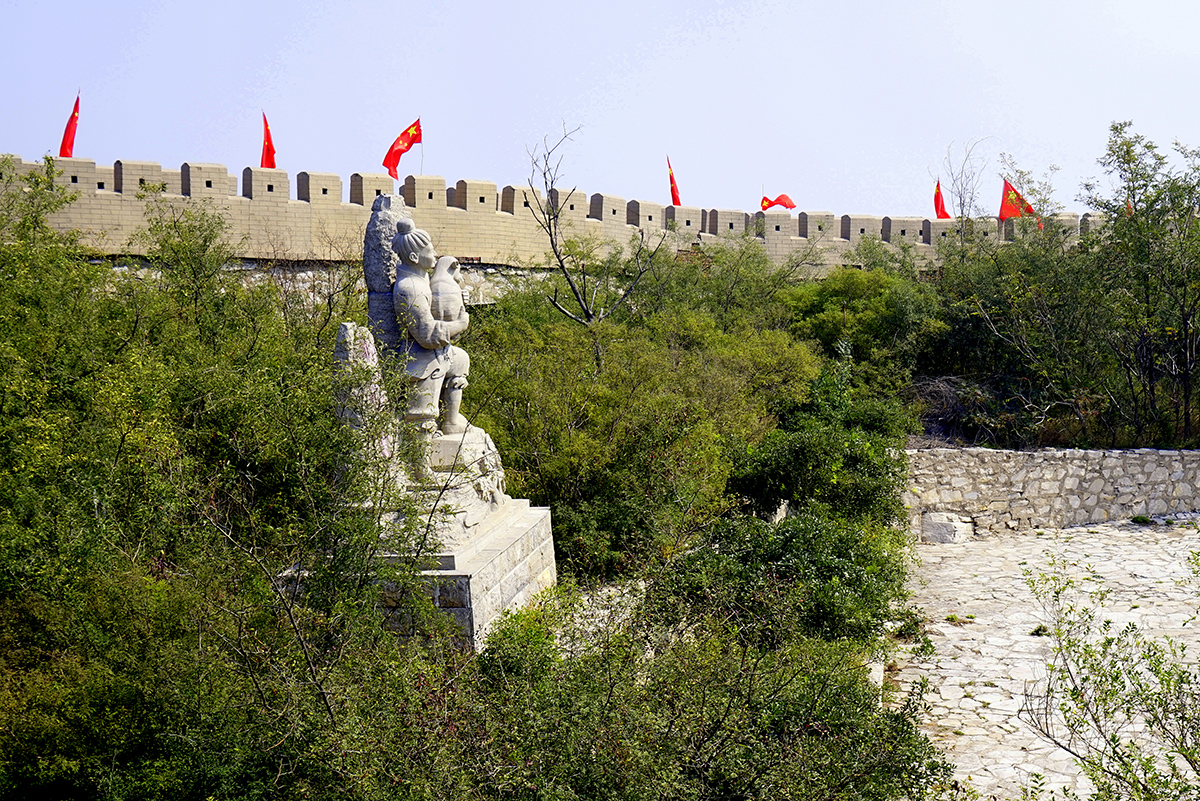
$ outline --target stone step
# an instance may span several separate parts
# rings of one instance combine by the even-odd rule
[[[470,636],[476,648],[481,648],[492,623],[505,611],[522,607],[538,592],[556,584],[556,570],[549,508],[529,506],[528,501],[513,501],[491,516],[464,547],[444,556],[453,558],[454,567],[423,572],[429,581],[434,603],[452,616]]]

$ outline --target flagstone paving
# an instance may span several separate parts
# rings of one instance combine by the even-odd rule
[[[1019,714],[1029,688],[1043,677],[1051,638],[1030,634],[1041,624],[1049,622],[1026,583],[1030,571],[1048,571],[1052,557],[1062,561],[1069,571],[1091,566],[1111,590],[1103,615],[1120,624],[1131,621],[1147,631],[1165,633],[1200,645],[1200,623],[1187,624],[1198,608],[1196,588],[1179,582],[1188,576],[1187,557],[1200,549],[1200,516],[1149,526],[1125,522],[1052,531],[1003,534],[959,544],[922,544],[917,547],[920,563],[912,575],[913,604],[922,609],[934,654],[921,658],[908,651],[896,658],[899,670],[891,675],[905,690],[921,677],[929,679],[925,730],[957,765],[956,778],[974,786],[985,798],[1018,799],[1021,787],[1034,772],[1044,775],[1047,787],[1071,787],[1082,793],[1089,789],[1069,754],[1041,740]]]

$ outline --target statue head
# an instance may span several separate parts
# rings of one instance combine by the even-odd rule
[[[427,271],[432,271],[437,261],[437,254],[433,247],[431,237],[426,231],[416,228],[414,222],[409,218],[401,218],[397,223],[397,231],[392,240],[392,248],[403,263],[410,267],[418,267]]]

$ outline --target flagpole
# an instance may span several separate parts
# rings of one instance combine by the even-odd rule
[[[424,175],[423,163],[424,147],[422,138],[421,147],[421,158],[420,175]]]

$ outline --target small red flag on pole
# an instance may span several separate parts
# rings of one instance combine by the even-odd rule
[[[946,208],[939,180],[936,185],[934,196],[934,206],[937,219],[952,219]]]
[[[1038,229],[1045,227],[1031,205],[1019,194],[1007,179],[1005,179],[1001,206],[998,217],[1001,223],[1010,218],[1023,216],[1026,212],[1038,218]]]
[[[422,142],[422,133],[419,117],[415,122],[401,133],[389,149],[382,163],[387,169],[389,175],[394,179],[398,179],[397,167],[401,156],[409,150],[415,144]]]
[[[60,147],[59,157],[70,158],[73,156],[73,149],[79,114],[79,95],[77,94],[72,113],[66,125]]]
[[[276,153],[269,125],[264,110],[263,115],[263,143],[260,167],[274,169],[276,168],[275,155]]]
[[[669,175],[672,205],[678,206],[682,205],[674,174],[668,156],[667,160]]]
[[[788,209],[794,209],[796,205],[787,194],[782,194],[772,200],[765,196],[761,199],[761,209],[764,211],[773,206],[780,205]]]

